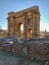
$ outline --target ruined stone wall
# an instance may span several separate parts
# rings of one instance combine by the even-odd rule
[[[4,50],[15,52],[16,52],[23,55],[23,53],[27,53],[26,52],[28,53],[30,57],[36,58],[40,60],[49,60],[49,41],[26,41],[22,43],[21,44],[21,40],[20,43],[18,40],[17,43],[13,44],[11,49],[11,45],[10,44],[6,45],[6,44],[2,46]]]
[[[40,60],[49,60],[49,42],[45,41],[41,42],[42,41],[30,41],[20,44],[14,46],[15,51],[21,53],[19,54],[26,53],[27,52],[27,54],[29,50],[29,55],[29,56],[35,58],[36,58]],[[25,50],[25,51],[24,52],[24,50]],[[28,50],[27,50],[27,49],[28,49]]]
[[[34,57],[38,59],[45,60],[49,60],[49,43],[47,43],[39,44],[42,42],[35,43],[31,42],[33,43],[29,44],[29,55],[32,57]]]

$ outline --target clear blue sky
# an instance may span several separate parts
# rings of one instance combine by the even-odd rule
[[[0,0],[0,29],[2,26],[2,29],[7,29],[7,20],[8,14],[11,10],[12,11],[16,12],[30,7],[38,5],[36,6],[39,6],[40,14],[41,14],[40,19],[40,30],[44,31],[46,28],[48,32],[49,30],[49,0]]]

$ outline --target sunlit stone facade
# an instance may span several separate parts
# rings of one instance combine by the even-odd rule
[[[35,7],[28,8],[21,11],[15,12],[9,12],[8,15],[8,19],[7,17],[8,21],[8,35],[9,37],[13,37],[13,36],[15,33],[18,34],[18,37],[21,38],[23,37],[29,39],[33,37],[33,38],[37,37],[35,38],[39,38],[40,28],[40,16],[39,7],[37,6],[33,6]]]

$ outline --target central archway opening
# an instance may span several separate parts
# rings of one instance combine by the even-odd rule
[[[19,37],[21,38],[24,32],[24,27],[23,23],[19,23],[18,26],[19,24]]]

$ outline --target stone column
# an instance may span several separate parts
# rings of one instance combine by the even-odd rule
[[[9,37],[12,37],[14,32],[13,29],[14,31],[13,27],[14,29],[14,21],[15,13],[13,12],[9,12],[8,15],[8,19],[7,17],[8,21],[8,31]]]
[[[33,14],[33,33],[32,37],[35,38],[39,38],[40,28],[40,17],[38,13],[36,12],[34,13]]]
[[[15,21],[15,17],[14,15],[13,22],[13,29],[14,33],[13,34],[17,33],[16,32],[15,27],[16,26],[15,24],[16,22]]]
[[[34,39],[35,38],[34,33],[34,13],[32,13],[32,38]]]
[[[8,20],[8,29],[9,37],[12,37],[15,32],[15,18],[14,20],[13,16],[10,16]]]
[[[19,30],[18,26],[17,17],[15,17],[15,33],[18,34],[18,28]]]
[[[41,14],[37,13],[37,33],[39,39],[40,37],[40,15]]]
[[[27,39],[27,16],[25,12],[24,13],[24,38]]]
[[[8,22],[8,37],[10,37],[10,26],[9,17],[7,18]]]

